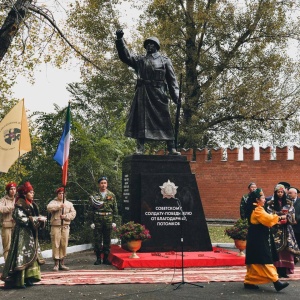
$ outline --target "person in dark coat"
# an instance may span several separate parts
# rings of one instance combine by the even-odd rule
[[[297,240],[298,245],[300,245],[300,199],[297,195],[300,191],[296,188],[293,187],[289,189],[288,194],[289,198],[293,203],[293,205],[295,209],[295,217],[297,224],[293,225],[293,228],[296,240]]]
[[[179,155],[174,146],[174,133],[169,111],[167,91],[168,90],[173,102],[177,103],[179,98],[179,89],[178,84],[171,61],[168,57],[164,56],[159,53],[160,43],[156,37],[150,37],[144,41],[144,47],[147,51],[147,55],[133,55],[127,47],[123,38],[124,32],[121,29],[116,31],[117,40],[116,41],[116,46],[120,60],[134,69],[137,75],[137,82],[134,97],[125,131],[125,136],[137,139],[137,147],[136,154],[144,154],[144,141],[153,140],[166,141],[169,154],[174,155]]]
[[[300,244],[300,199],[298,196],[299,192],[300,193],[299,189],[295,188],[296,187],[291,187],[288,192],[288,196],[291,201],[292,201],[295,211],[295,216],[296,224],[292,225],[293,229],[296,241],[297,241],[298,247]],[[296,256],[298,257],[295,257],[295,262],[298,262],[300,256]]]
[[[257,187],[256,183],[252,182],[251,181],[248,185],[248,193],[243,195],[240,202],[240,218],[242,219],[246,219],[245,212],[245,208],[247,204],[247,200],[248,200],[250,194],[257,189]]]
[[[273,200],[269,201],[266,211],[272,214],[282,215],[286,215],[286,220],[282,224],[278,224],[274,225],[271,229],[274,239],[279,259],[273,263],[276,266],[279,277],[283,277],[288,278],[288,274],[293,274],[295,266],[294,263],[295,259],[300,255],[300,250],[297,243],[292,226],[296,224],[295,215],[295,209],[292,200],[287,198],[285,186],[281,184],[277,184],[274,189],[274,193]]]
[[[261,188],[259,188],[250,194],[247,202],[246,211],[246,215],[249,225],[247,237],[246,256],[246,260],[247,272],[244,281],[244,288],[249,289],[257,289],[259,288],[257,284],[264,284],[272,281],[277,292],[288,286],[290,284],[286,282],[283,283],[278,280],[278,276],[276,268],[273,264],[273,261],[276,260],[276,251],[272,237],[269,228],[278,223],[281,219],[285,219],[287,217],[269,214],[264,210],[265,197]]]

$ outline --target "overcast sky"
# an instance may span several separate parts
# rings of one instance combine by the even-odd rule
[[[14,96],[20,99],[25,98],[25,106],[31,113],[37,111],[50,112],[54,111],[53,103],[57,104],[61,107],[67,106],[68,102],[70,99],[70,95],[66,88],[67,84],[73,82],[80,81],[80,75],[79,68],[77,69],[75,68],[71,70],[61,70],[53,67],[49,65],[44,65],[41,67],[41,71],[36,73],[36,81],[33,85],[29,83],[25,78],[20,76],[18,79],[18,82],[13,89],[14,93]]]
[[[35,81],[34,85],[29,83],[26,78],[19,76],[17,80],[17,84],[13,87],[14,97],[20,99],[25,98],[25,107],[31,113],[36,111],[40,111],[48,113],[54,111],[54,103],[62,107],[67,106],[70,96],[69,92],[66,89],[68,83],[76,82],[80,82],[80,74],[79,67],[74,67],[70,70],[62,70],[53,67],[49,64],[44,64],[40,66],[40,71],[35,73]],[[122,15],[120,21],[129,24],[133,24],[137,19],[139,14],[136,10],[134,11],[125,3],[120,10]],[[58,23],[58,19],[65,17],[64,10],[62,9],[55,13],[56,22]],[[52,0],[46,0],[47,4],[54,1]],[[59,2],[67,3],[67,0],[63,0]]]

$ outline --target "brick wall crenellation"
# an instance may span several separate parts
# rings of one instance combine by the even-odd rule
[[[190,162],[191,170],[195,174],[206,219],[235,219],[239,218],[239,206],[242,195],[248,192],[247,187],[250,182],[255,182],[257,186],[263,188],[266,196],[272,195],[274,186],[281,181],[287,181],[293,186],[300,188],[300,181],[299,177],[300,165],[300,148],[293,146],[294,159],[288,158],[288,147],[278,147],[275,149],[276,159],[271,159],[271,147],[264,148],[260,147],[258,149],[259,158],[255,158],[255,147],[243,148],[243,159],[238,158],[239,149],[215,149],[211,150],[211,160],[208,160],[208,149],[197,149],[195,155],[195,161],[190,161],[193,157],[193,150],[189,149],[181,151],[182,155],[186,155]],[[223,150],[227,156],[224,161]]]

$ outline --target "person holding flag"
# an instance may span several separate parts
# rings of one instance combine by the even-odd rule
[[[16,190],[17,184],[14,182],[12,182],[7,184],[5,188],[7,193],[0,201],[0,212],[2,215],[2,223],[1,221],[2,229],[2,235],[3,255],[5,260],[6,260],[10,246],[11,242],[11,239],[12,231],[15,225],[12,215],[14,209],[15,201]]]
[[[52,255],[54,262],[54,266],[53,270],[56,271],[60,270],[67,271],[70,269],[65,266],[64,260],[66,256],[67,252],[68,242],[70,229],[70,225],[71,221],[75,219],[76,215],[76,211],[74,208],[73,204],[65,199],[65,190],[62,186],[56,190],[57,197],[50,202],[47,206],[47,211],[51,213],[51,218],[50,222],[51,226],[51,231]]]

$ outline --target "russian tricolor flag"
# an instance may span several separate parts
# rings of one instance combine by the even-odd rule
[[[57,150],[53,158],[62,168],[62,184],[65,188],[67,182],[68,162],[69,158],[70,140],[71,119],[70,104],[70,102],[67,109],[66,120],[62,136],[57,147]]]

